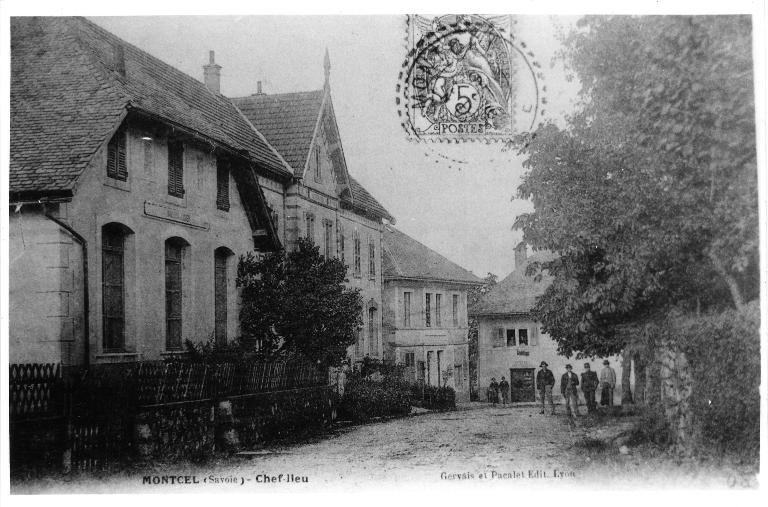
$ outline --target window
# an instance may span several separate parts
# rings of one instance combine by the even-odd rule
[[[368,313],[368,326],[369,348],[369,356],[377,356],[378,354],[377,325],[376,327],[377,312],[376,308],[369,308]]]
[[[441,373],[442,366],[442,360],[443,352],[442,350],[438,350],[436,354],[437,360],[437,385],[438,387],[442,386],[442,376],[441,378],[442,372]]]
[[[325,255],[326,259],[330,259],[332,255],[332,223],[329,219],[324,222],[324,239]]]
[[[425,327],[431,327],[431,299],[432,293],[425,293]]]
[[[108,144],[107,157],[107,176],[118,180],[127,181],[127,152],[126,147],[127,139],[127,135],[125,130],[121,128],[114,135]]]
[[[426,381],[428,385],[432,385],[432,369],[433,357],[434,351],[427,351],[426,368]]]
[[[354,276],[359,278],[361,275],[361,245],[359,236],[357,232],[355,232],[354,239]]]
[[[406,352],[404,356],[405,363],[405,367],[412,367],[414,366],[415,356],[413,352]]]
[[[169,195],[181,198],[184,196],[183,173],[183,146],[182,142],[172,141],[168,143],[168,191]]]
[[[315,182],[322,182],[322,168],[321,163],[320,150],[319,146],[315,146]]]
[[[518,345],[521,346],[526,346],[529,344],[528,341],[528,330],[526,329],[519,329],[518,332]]]
[[[340,259],[342,263],[346,265],[345,262],[345,236],[343,231],[344,230],[339,227],[339,249]]]
[[[454,294],[452,297],[452,311],[453,323],[453,327],[459,327],[459,318],[458,314],[459,304],[459,295]]]
[[[441,306],[442,294],[435,294],[435,321],[436,327],[441,327]]]
[[[229,211],[230,207],[229,186],[229,163],[220,159],[217,162],[216,206],[218,210]]]
[[[227,269],[228,258],[232,253],[227,249],[222,247],[214,250],[214,313],[215,327],[214,332],[215,340],[218,345],[226,345],[228,338],[227,330],[228,316],[228,267]]]
[[[126,232],[117,224],[108,224],[103,227],[102,232],[102,302],[103,324],[103,346],[104,352],[122,352],[125,348],[125,271],[124,267],[125,251],[125,240]]]
[[[315,218],[313,214],[307,213],[305,218],[306,224],[306,237],[310,242],[314,242],[314,226]]]
[[[375,251],[375,245],[373,241],[369,241],[369,278],[374,279],[376,274]]]
[[[493,347],[503,347],[505,338],[504,333],[504,328],[497,328],[493,330],[492,339]]]
[[[411,292],[403,292],[403,327],[407,328],[411,327]]]
[[[512,347],[516,345],[515,336],[515,330],[513,329],[507,329],[506,332],[506,343],[507,347]]]
[[[363,336],[360,328],[358,328],[356,334],[356,355],[360,358],[363,354],[364,349]]]
[[[181,349],[182,345],[182,255],[185,244],[180,238],[172,238],[165,241],[165,283],[166,305],[166,349],[170,351]]]
[[[455,365],[454,368],[455,387],[461,389],[463,389],[464,385],[463,384],[463,369],[462,365]]]

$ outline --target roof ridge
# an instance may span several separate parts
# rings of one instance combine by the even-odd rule
[[[231,100],[239,100],[256,99],[256,100],[264,98],[265,99],[269,98],[282,97],[290,95],[309,94],[324,93],[324,88],[314,90],[299,91],[291,92],[267,93],[257,93],[244,96],[235,97],[231,97]]]

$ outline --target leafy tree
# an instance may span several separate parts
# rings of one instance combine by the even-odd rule
[[[516,225],[534,248],[557,252],[560,258],[542,265],[554,278],[534,312],[565,354],[602,355],[619,353],[634,329],[676,307],[686,311],[742,305],[758,296],[758,210],[750,17],[737,16],[609,17],[583,17],[576,31],[567,37],[563,57],[582,85],[580,103],[563,130],[550,123],[539,128],[521,148],[528,171],[517,195],[534,202],[534,212],[518,216]]]
[[[470,316],[468,324],[468,350],[469,360],[470,395],[472,400],[475,400],[478,394],[477,377],[478,343],[478,322],[476,318]],[[484,278],[482,284],[472,286],[468,291],[468,307],[471,309],[478,302],[481,297],[492,289],[498,283],[498,276],[492,273],[488,272]]]
[[[256,343],[263,352],[270,354],[297,352],[325,366],[339,366],[345,357],[347,348],[355,342],[358,330],[362,324],[361,317],[362,303],[359,290],[345,287],[346,267],[340,259],[321,257],[318,247],[308,240],[300,239],[296,250],[287,254],[281,251],[257,257],[251,254],[241,258],[238,266],[237,285],[241,289],[242,306],[240,315],[241,329],[245,339]]]

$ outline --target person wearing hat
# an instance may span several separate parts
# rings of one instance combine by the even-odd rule
[[[579,416],[578,407],[578,392],[577,388],[579,384],[579,378],[572,370],[572,366],[569,364],[566,365],[566,372],[561,379],[561,393],[565,399],[566,413],[570,412],[573,417]]]
[[[581,375],[581,386],[589,414],[596,411],[596,393],[599,383],[598,377],[596,372],[592,371],[589,363],[584,363],[584,371]]]
[[[552,394],[552,390],[555,383],[555,379],[553,373],[548,368],[548,364],[543,360],[540,365],[540,369],[536,377],[536,384],[537,388],[540,392],[540,397],[542,406],[540,414],[545,414],[545,400],[549,402],[550,411],[553,416],[555,414]]]
[[[604,360],[603,363],[604,366],[600,373],[601,399],[600,405],[605,406],[613,406],[613,394],[616,383],[616,372],[611,368],[608,360]]]

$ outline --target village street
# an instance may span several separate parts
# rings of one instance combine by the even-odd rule
[[[538,407],[528,406],[505,408],[473,403],[454,412],[428,413],[376,423],[338,428],[330,434],[306,442],[289,445],[278,445],[200,465],[159,463],[147,468],[105,476],[75,474],[63,481],[61,477],[15,486],[14,492],[115,492],[178,493],[198,491],[244,493],[368,486],[395,487],[427,482],[485,488],[489,483],[517,488],[548,488],[560,486],[593,488],[607,486],[643,487],[672,480],[679,486],[723,488],[733,484],[735,471],[706,472],[702,467],[679,467],[665,460],[632,450],[624,456],[611,446],[599,449],[583,445],[585,437],[594,438],[612,431],[593,427],[587,419],[581,427],[571,428],[560,405],[556,417],[540,416]],[[613,433],[629,424],[613,421]]]

